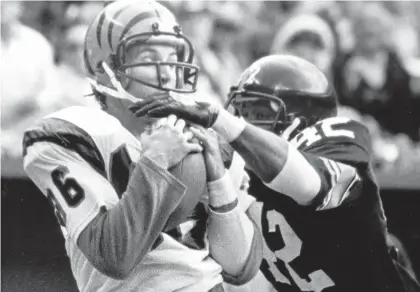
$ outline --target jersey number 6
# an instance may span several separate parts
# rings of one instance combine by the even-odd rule
[[[66,179],[65,177],[69,172],[68,168],[64,166],[59,166],[51,172],[51,177],[54,184],[60,192],[62,196],[66,202],[69,207],[75,207],[79,205],[83,200],[85,196],[84,190],[80,185],[75,179],[70,177]],[[60,225],[64,227],[66,226],[66,214],[60,204],[54,196],[52,191],[49,189],[47,189],[47,197],[53,207],[55,211],[56,216]]]
[[[66,178],[65,177],[69,172],[68,168],[64,166],[58,166],[51,174],[52,180],[54,184],[60,192],[69,207],[75,207],[79,205],[83,200],[85,198],[85,194],[83,189],[80,185],[75,179],[70,177]]]

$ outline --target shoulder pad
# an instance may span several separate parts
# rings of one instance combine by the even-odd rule
[[[115,124],[114,118],[104,113],[96,113],[100,110],[80,107],[72,107],[55,113],[40,120],[30,128],[24,132],[23,141],[23,156],[25,156],[29,147],[35,143],[40,142],[46,142],[53,143],[69,150],[76,152],[96,170],[103,175],[106,175],[105,168],[105,163],[94,137],[98,135],[105,135],[109,134]],[[88,119],[96,122],[87,122]]]
[[[121,123],[117,119],[111,115],[100,109],[96,108],[92,108],[81,106],[72,106],[56,112],[46,117],[49,118],[54,118],[64,120],[69,122],[75,125],[89,133],[92,137],[99,136],[105,136],[115,132],[116,129],[122,127]]]
[[[345,117],[335,117],[322,120],[312,126],[305,129],[297,135],[290,143],[295,145],[299,150],[339,161],[352,164],[357,163],[368,163],[370,158],[371,148],[371,142],[369,132],[367,128],[358,122]]]

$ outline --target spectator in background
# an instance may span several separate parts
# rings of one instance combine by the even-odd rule
[[[44,104],[44,108],[48,108],[49,113],[73,105],[83,105],[93,107],[100,107],[91,94],[92,92],[91,87],[85,76],[85,68],[83,58],[84,39],[87,31],[88,26],[83,24],[78,24],[71,27],[65,31],[62,43],[59,45],[58,58],[59,62],[56,69],[55,79],[54,96],[58,97],[50,101],[50,104]]]
[[[65,14],[66,22],[70,24],[82,24],[89,25],[91,22],[104,6],[106,1],[88,1],[82,2],[76,1],[76,2],[69,4],[68,8],[66,9]],[[114,1],[107,1],[111,3]]]
[[[342,65],[351,60],[354,54],[350,48],[343,43],[344,40],[335,39],[335,37],[347,37],[346,42],[354,38],[338,33],[341,29],[335,30],[327,23],[335,24],[340,15],[345,17],[345,12],[351,15],[359,14],[358,9],[346,7],[340,11],[340,6],[332,4],[319,6],[310,3],[304,7],[300,7],[297,15],[286,21],[277,34],[272,45],[271,53],[285,53],[299,56],[313,63],[335,82],[341,105],[339,114],[356,120],[366,125],[369,129],[372,137],[375,162],[375,166],[384,170],[397,167],[407,169],[413,168],[412,158],[420,156],[406,135],[393,136],[387,135],[382,130],[382,120],[376,121],[375,104],[370,112],[366,112],[353,101],[359,100],[359,95],[349,96],[346,85],[353,79],[342,78]],[[405,95],[400,100],[409,100],[413,103],[407,108],[413,110],[420,107],[412,105],[417,99],[410,99],[411,94],[407,77],[405,83],[400,83],[402,77],[398,78],[407,66],[403,67],[403,63],[401,65],[392,71],[390,78],[384,86],[394,88],[394,94]],[[376,53],[379,46],[375,45],[384,39],[384,35],[380,36],[372,32],[373,36],[367,37],[359,40],[359,47],[372,47],[372,54]],[[390,118],[382,117],[395,126],[399,124],[397,113],[399,107],[397,106],[393,113]],[[367,75],[371,75],[369,63],[359,63],[357,67]],[[379,30],[371,25],[365,25],[359,28],[362,32],[367,26],[365,34],[370,30],[374,31]],[[315,13],[319,15],[327,15],[331,18],[328,23],[320,17],[310,13]],[[403,127],[412,128],[414,133],[416,126],[414,120],[411,125]],[[376,74],[382,68],[373,68],[372,75]],[[392,57],[404,55],[395,53]],[[348,26],[348,22],[340,24]],[[376,95],[383,94],[379,90]],[[408,65],[414,62],[406,62]],[[419,116],[412,115],[411,118]],[[347,27],[346,31],[351,32]],[[403,52],[399,48],[398,52]],[[342,55],[337,58],[337,54]],[[370,61],[369,57],[365,57]]]
[[[271,54],[288,54],[300,57],[312,63],[326,75],[331,79],[331,71],[333,62],[335,58],[335,41],[333,32],[327,23],[322,19],[316,15],[302,14],[291,18],[281,27],[274,40],[271,49]]]
[[[247,66],[254,61],[267,55],[270,54],[270,50],[275,36],[277,32],[275,28],[279,28],[289,19],[291,14],[300,6],[302,2],[296,1],[266,1],[262,2],[243,2],[246,3],[260,3],[261,5],[254,8],[254,12],[257,23],[251,23],[246,30],[248,32],[248,36],[246,36],[246,42],[245,46],[248,48],[250,60],[246,65]],[[249,24],[249,18],[244,22]]]
[[[22,1],[22,7],[24,12],[21,18],[22,23],[35,29],[40,32],[46,37],[53,47],[55,47],[61,36],[61,32],[66,26],[65,17],[64,17],[67,6],[71,4],[71,1]]]
[[[194,45],[195,55],[195,61],[200,68],[200,78],[198,79],[197,94],[207,100],[212,100],[216,102],[222,102],[221,92],[219,91],[219,87],[211,72],[215,70],[214,67],[218,67],[219,62],[215,55],[209,48],[211,40],[213,36],[214,19],[208,8],[208,3],[199,1],[200,2],[165,2],[168,6],[172,8],[180,21],[180,24],[184,32],[189,38]]]
[[[226,101],[230,85],[236,83],[238,77],[242,71],[242,67],[238,58],[245,49],[236,46],[236,40],[240,38],[238,35],[242,30],[247,13],[244,5],[240,2],[230,2],[226,1],[218,2],[217,6],[210,2],[183,2],[176,4],[171,3],[171,5],[176,5],[177,15],[181,21],[181,25],[187,35],[195,45],[197,63],[200,67],[200,73],[199,88],[200,96],[208,96],[208,100],[214,100],[221,103]]]
[[[63,41],[59,55],[60,64],[67,66],[76,74],[80,76],[85,75],[85,68],[83,58],[83,53],[84,41],[86,34],[88,26],[83,24],[79,24],[71,27],[65,31]]]
[[[248,21],[246,6],[242,3],[246,2],[230,1],[222,1],[220,5],[214,6],[213,4],[211,12],[214,18],[213,38],[211,39],[210,46],[214,54],[218,61],[217,67],[213,67],[214,71],[210,73],[219,85],[219,91],[222,97],[223,102],[226,102],[230,87],[232,84],[236,84],[240,75],[245,67],[243,67],[240,61],[243,57],[244,47],[236,45],[238,40],[243,31],[246,27],[244,22]],[[249,64],[243,64],[246,66]]]
[[[20,19],[22,12],[22,3],[17,1],[3,1],[1,6],[1,49],[2,53],[1,78],[1,89],[2,105],[1,109],[2,155],[21,156],[21,142],[23,131],[40,113],[40,105],[47,94],[49,88],[54,67],[53,58],[53,49],[49,42],[37,31],[21,23]]]
[[[364,114],[370,115],[376,119],[386,131],[395,134],[405,134],[413,140],[419,141],[420,110],[410,84],[413,78],[405,65],[405,57],[400,48],[405,43],[395,42],[395,19],[381,4],[376,2],[361,5],[353,14],[353,29],[357,42],[349,60],[344,65],[344,82],[346,89],[343,103],[352,107]]]

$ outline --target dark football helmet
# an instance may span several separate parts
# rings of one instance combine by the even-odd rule
[[[308,61],[291,55],[270,55],[257,60],[242,73],[238,86],[233,86],[230,91],[226,107],[233,106],[237,114],[252,124],[274,132],[279,135],[292,123],[295,118],[300,118],[301,124],[298,130],[305,128],[323,119],[337,115],[337,101],[335,92],[324,74]]]

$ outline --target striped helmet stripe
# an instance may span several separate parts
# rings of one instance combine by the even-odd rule
[[[153,18],[151,17],[156,17],[156,13],[150,12],[152,11],[146,11],[148,12],[144,12],[137,15],[129,21],[127,25],[124,29],[120,37],[120,42],[124,37],[130,30],[132,28],[138,23],[146,19]]]
[[[101,39],[102,27],[106,17],[105,12],[106,11],[103,11],[100,16],[98,24],[96,31],[96,36],[99,47],[102,48],[102,41]]]
[[[113,29],[115,24],[114,21],[125,11],[134,5],[138,5],[138,3],[129,3],[131,4],[122,7],[115,13],[111,19],[112,19],[108,28],[107,35],[108,43],[111,49],[113,49],[112,38]]]
[[[88,73],[93,75],[94,73],[94,72],[90,63],[90,61],[88,57],[88,52],[85,46],[83,53],[83,56],[86,68],[88,72]]]

